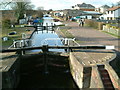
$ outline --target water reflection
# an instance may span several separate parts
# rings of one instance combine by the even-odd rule
[[[34,32],[33,36],[31,38],[31,45],[29,46],[33,47],[36,47],[44,45],[53,46],[62,46],[63,45],[59,37],[55,32],[51,31],[44,30],[42,31],[38,31]],[[49,49],[49,51],[62,52],[64,52],[64,49]],[[38,52],[42,50],[40,50],[30,50],[33,52]]]

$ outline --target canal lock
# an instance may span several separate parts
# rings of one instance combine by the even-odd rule
[[[21,76],[20,82],[17,88],[73,88],[78,89],[77,86],[74,81],[70,72],[69,61],[69,57],[67,56],[61,56],[60,54],[52,52],[45,52],[47,53],[42,53],[34,55],[33,54],[29,55],[23,55],[20,63],[20,78]],[[46,58],[47,62],[44,61]]]
[[[58,49],[52,50],[51,48],[49,52],[47,46],[48,45],[43,45],[43,46],[42,50],[30,50],[30,52],[35,53],[35,52],[39,52],[39,54],[29,54],[29,51],[25,51],[26,54],[22,56],[20,63],[20,78],[21,76],[20,82],[17,88],[63,88],[72,89],[70,88],[79,89],[74,81],[70,71],[69,60],[68,54],[67,56],[61,56],[60,53],[65,53],[65,51],[60,49],[59,51]],[[51,31],[47,31],[43,30],[45,31],[36,31],[32,34],[31,39],[32,40],[31,46],[37,46],[42,45],[41,41],[46,39],[47,38],[59,38],[57,34],[55,32]],[[57,43],[58,43],[58,45],[62,46],[61,40],[59,39]],[[48,41],[49,45],[54,45],[53,42],[55,41]],[[42,51],[43,53],[40,52]]]

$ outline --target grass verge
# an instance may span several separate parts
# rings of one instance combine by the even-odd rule
[[[62,29],[60,30],[62,33],[64,38],[76,38],[66,29]],[[84,43],[84,41],[81,41],[76,39],[75,41],[78,43]]]
[[[71,33],[67,32],[69,31],[65,29],[61,29],[62,35],[63,33],[65,37],[68,38],[74,38],[74,37]]]
[[[13,40],[18,40],[22,39],[22,33],[25,33],[26,34],[30,32],[25,30],[28,28],[24,27],[17,27],[8,29],[4,28],[2,31],[2,37],[1,38],[6,36],[7,38],[8,36],[8,40],[6,41],[2,41],[2,47],[5,48],[6,46],[6,48],[10,46],[13,42]],[[14,35],[7,35],[11,32],[12,32],[15,31],[18,33]]]
[[[106,31],[101,31],[103,32],[111,35],[115,37],[120,38],[120,36],[116,35],[112,33],[110,33]]]

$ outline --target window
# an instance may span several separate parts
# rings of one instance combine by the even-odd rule
[[[110,20],[112,20],[112,17],[110,17]]]
[[[113,14],[113,11],[111,11],[111,14]]]

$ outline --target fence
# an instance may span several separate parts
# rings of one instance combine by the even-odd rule
[[[111,28],[113,27],[108,27],[105,25],[103,25],[103,31],[105,31],[111,33],[115,35],[120,36],[119,29]]]

